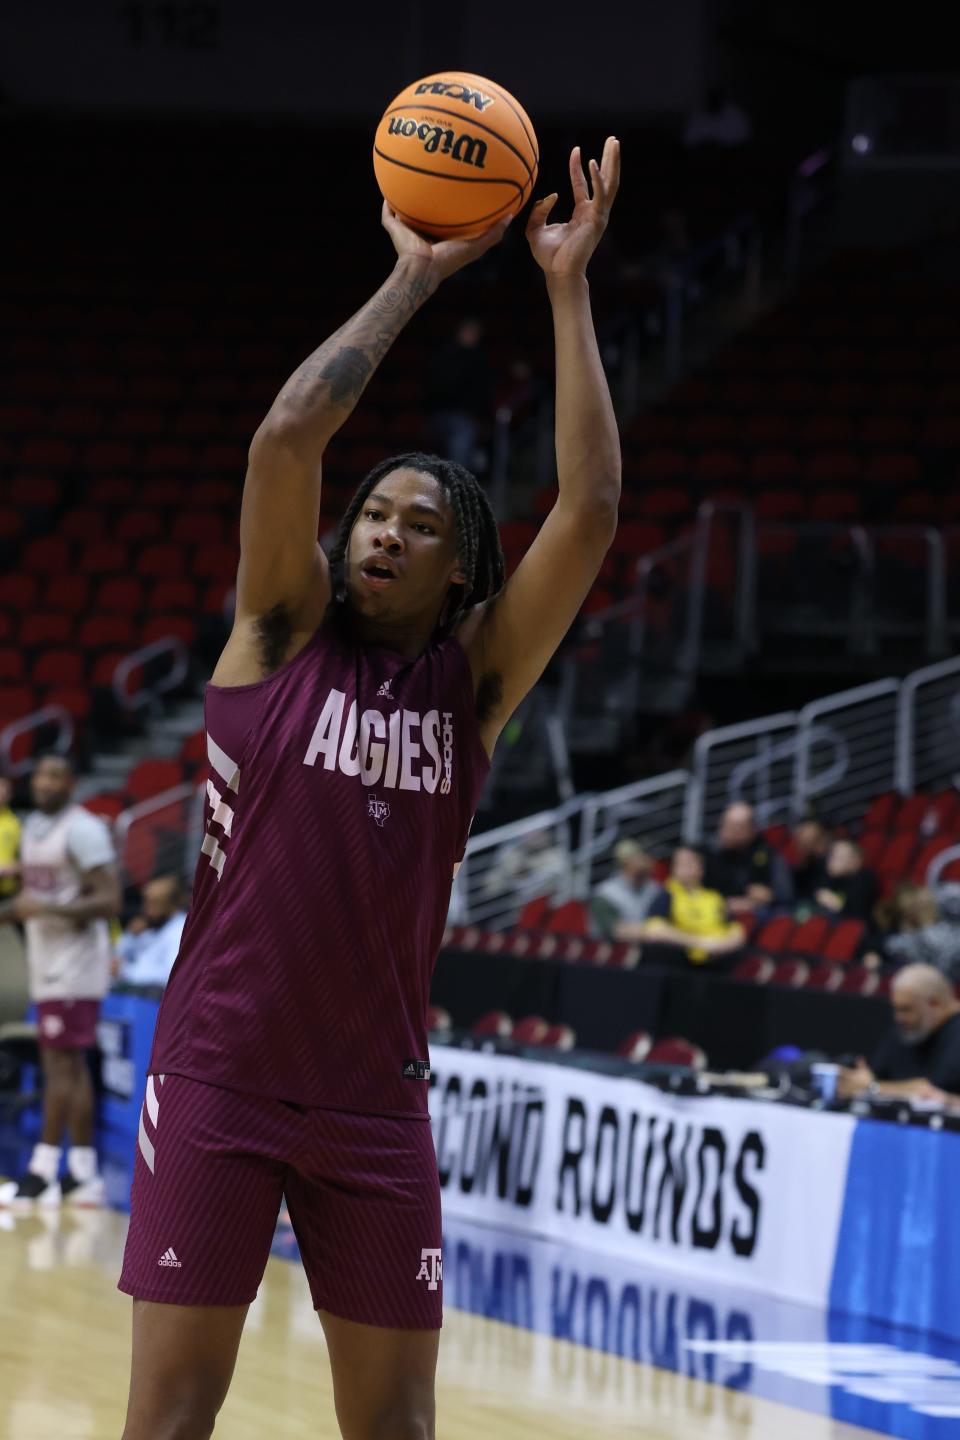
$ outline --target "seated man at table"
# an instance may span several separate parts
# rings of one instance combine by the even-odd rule
[[[960,1095],[960,1007],[950,983],[936,967],[924,964],[912,964],[899,971],[893,981],[891,996],[894,1027],[879,1045],[871,1066],[861,1057],[855,1067],[842,1069],[838,1078],[838,1093],[846,1099],[863,1095],[946,1100]]]
[[[786,862],[757,829],[753,807],[745,802],[736,802],[727,806],[721,818],[717,844],[707,853],[705,885],[722,893],[727,901],[730,915],[748,917],[775,906],[789,905],[793,898],[792,878]]]
[[[742,926],[730,920],[724,897],[717,891],[703,887],[704,865],[702,854],[692,847],[681,846],[673,853],[671,872],[660,894],[650,907],[648,919],[637,926],[620,925],[617,934],[619,939],[639,939],[682,947],[690,963],[701,964],[720,956],[728,955],[740,949],[746,937]]]
[[[163,874],[153,878],[143,886],[141,912],[133,918],[117,942],[116,949],[120,965],[114,980],[125,985],[165,987],[177,955],[186,916],[186,910],[180,882],[174,874]]]

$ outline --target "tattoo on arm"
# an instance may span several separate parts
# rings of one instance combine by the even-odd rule
[[[331,410],[345,412],[335,418],[340,425],[356,404],[374,371],[406,324],[431,293],[431,287],[419,278],[390,281],[354,316],[310,356],[291,377],[281,391],[276,403],[291,412],[300,420],[322,419],[329,425]]]

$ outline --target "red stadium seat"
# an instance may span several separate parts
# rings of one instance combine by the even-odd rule
[[[805,962],[798,960],[784,960],[777,964],[771,979],[772,983],[795,988],[800,988],[805,985],[811,969]]]
[[[203,546],[194,552],[192,568],[195,575],[199,578],[232,578],[236,574],[239,557],[238,549],[234,545],[221,544]]]
[[[73,541],[89,544],[103,539],[107,533],[110,516],[108,511],[93,506],[80,506],[67,511],[62,517],[58,528],[60,535]]]
[[[85,650],[105,649],[111,647],[134,649],[137,643],[137,632],[132,618],[128,615],[94,614],[82,622],[77,635],[77,644]]]
[[[190,767],[197,767],[205,764],[207,759],[207,739],[205,730],[201,729],[186,738],[183,742],[177,758],[184,765]]]
[[[813,966],[810,970],[806,983],[808,988],[834,991],[841,988],[844,974],[844,970],[841,966],[824,962]]]
[[[529,1045],[541,1045],[550,1029],[549,1023],[540,1016],[530,1015],[515,1022],[512,1029],[511,1038],[520,1044]]]
[[[148,759],[138,763],[128,775],[125,787],[127,794],[135,801],[141,801],[176,787],[184,782],[184,767],[176,760]]]
[[[852,965],[843,968],[841,982],[838,988],[839,992],[863,995],[878,995],[883,993],[884,982],[889,983],[887,977],[882,976],[878,971],[868,969],[862,966]]]
[[[616,1053],[619,1057],[638,1063],[645,1060],[653,1044],[652,1038],[646,1031],[637,1031],[632,1033],[618,1046]]]
[[[92,706],[91,692],[85,687],[50,688],[43,696],[43,704],[59,706],[67,710],[75,720],[82,723],[88,719]]]
[[[37,694],[30,686],[16,685],[0,685],[0,727],[9,721],[23,717],[37,708]]]
[[[486,1013],[477,1020],[471,1028],[471,1033],[477,1036],[487,1036],[505,1038],[510,1036],[513,1026],[512,1018],[505,1011],[495,1010]]]
[[[181,640],[188,646],[192,646],[195,640],[196,632],[195,622],[188,616],[181,614],[169,614],[151,617],[143,627],[140,634],[140,644],[148,645],[162,639],[173,637]]]
[[[536,929],[545,921],[552,897],[548,895],[542,895],[527,901],[523,907],[518,922],[518,926],[523,929]]]
[[[39,686],[55,686],[67,688],[79,687],[83,683],[86,664],[86,658],[80,651],[73,649],[50,649],[41,653],[35,662],[31,674],[32,684]]]
[[[44,603],[48,609],[69,611],[76,615],[89,605],[90,583],[86,576],[72,574],[66,574],[52,577],[45,588]]]
[[[36,606],[39,590],[38,578],[31,574],[14,573],[0,576],[0,610],[15,612],[24,612]]]
[[[173,542],[200,545],[219,545],[223,540],[223,519],[217,511],[201,511],[180,514],[175,519],[170,537]]]
[[[161,538],[164,531],[164,523],[160,514],[155,510],[132,510],[118,517],[113,533],[115,539],[125,544],[140,543]]]
[[[129,553],[123,544],[113,541],[98,541],[86,546],[80,556],[78,567],[81,573],[102,575],[107,574],[117,574],[130,569],[130,560]]]
[[[583,902],[571,899],[550,912],[546,919],[545,927],[550,933],[583,936],[589,934],[589,913]]]
[[[118,792],[103,792],[89,797],[81,802],[86,809],[108,820],[114,820],[126,807],[126,802],[124,796]]]
[[[790,949],[799,954],[807,956],[817,956],[820,952],[833,923],[829,916],[815,915],[798,925],[790,938]]]
[[[130,577],[115,577],[101,582],[95,600],[95,608],[101,612],[116,612],[129,617],[142,609],[144,602],[143,587],[138,579]]]
[[[185,553],[182,547],[169,544],[154,544],[146,547],[139,554],[136,561],[136,569],[138,574],[145,577],[168,577],[181,575],[185,567]]]
[[[427,1011],[427,1029],[431,1032],[449,1032],[452,1028],[452,1018],[447,1010],[442,1007],[431,1005]]]
[[[64,538],[57,536],[44,536],[27,543],[21,558],[21,567],[27,571],[46,574],[54,574],[66,571],[70,568],[71,548],[69,544]]]
[[[784,953],[792,949],[792,936],[795,926],[792,916],[777,916],[765,922],[757,933],[751,937],[751,942],[757,949],[774,954]]]
[[[25,673],[25,663],[23,654],[21,649],[12,647],[2,647],[0,651],[0,683],[5,684],[22,680]]]
[[[154,612],[175,612],[179,611],[195,613],[199,607],[199,599],[195,582],[188,578],[173,577],[155,582],[149,596],[149,609]]]
[[[576,1032],[567,1024],[554,1024],[549,1026],[546,1034],[541,1041],[543,1047],[563,1052],[567,1052],[576,1047]]]
[[[892,827],[894,818],[900,804],[900,797],[894,792],[890,791],[876,797],[872,802],[863,819],[863,829],[888,829]]]
[[[863,922],[855,919],[845,919],[837,922],[824,942],[821,953],[822,959],[836,961],[844,964],[854,959],[863,943],[866,932]]]
[[[19,638],[20,644],[29,649],[52,645],[65,645],[72,639],[74,620],[72,614],[62,611],[54,611],[46,612],[38,611],[26,616],[21,624]]]
[[[701,1048],[691,1042],[679,1037],[666,1037],[655,1042],[645,1059],[648,1064],[658,1064],[682,1066],[699,1070],[706,1068],[707,1056]]]
[[[775,970],[775,964],[769,957],[759,953],[755,953],[747,956],[736,964],[731,973],[733,978],[747,982],[763,984],[771,979]]]

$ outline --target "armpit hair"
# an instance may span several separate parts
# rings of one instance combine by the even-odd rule
[[[503,680],[499,672],[488,672],[482,676],[477,689],[475,702],[476,718],[482,724],[493,716],[502,703],[503,697]]]
[[[257,642],[260,661],[265,675],[273,674],[284,663],[293,634],[293,626],[290,614],[286,606],[281,602],[259,618],[256,624]]]

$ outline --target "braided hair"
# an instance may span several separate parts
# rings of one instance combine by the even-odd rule
[[[384,460],[373,468],[358,487],[339,525],[329,558],[333,595],[337,601],[345,601],[345,556],[353,526],[368,496],[384,477],[397,469],[408,468],[431,475],[443,488],[453,511],[459,567],[465,577],[465,583],[451,585],[446,606],[436,629],[440,637],[450,634],[462,613],[473,606],[494,596],[504,585],[505,565],[497,523],[485,492],[471,471],[456,462],[420,452],[411,452]]]

